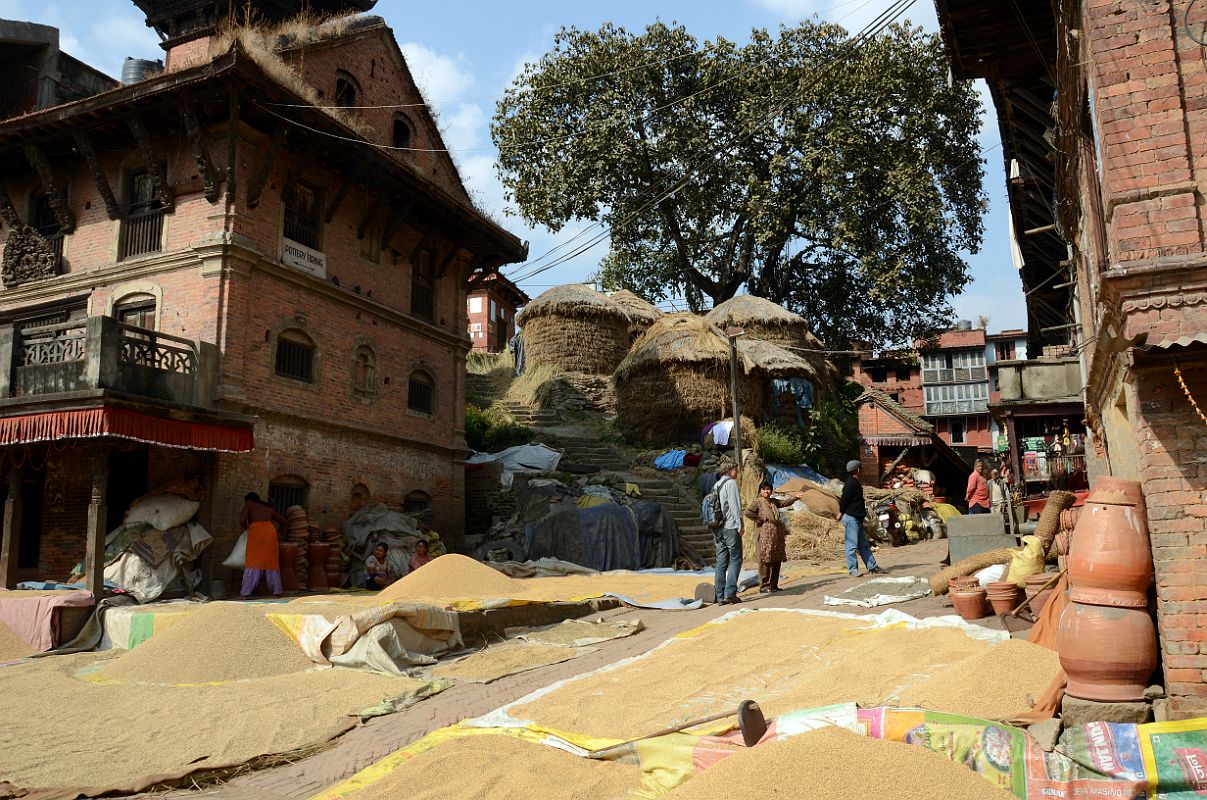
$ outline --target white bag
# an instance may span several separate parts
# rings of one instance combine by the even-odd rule
[[[193,518],[200,506],[200,503],[174,494],[159,494],[145,499],[129,510],[125,518],[126,523],[144,522],[153,526],[156,530],[165,531],[183,525]]]
[[[227,559],[223,562],[223,566],[238,570],[245,569],[247,540],[248,534],[246,529],[240,536]]]

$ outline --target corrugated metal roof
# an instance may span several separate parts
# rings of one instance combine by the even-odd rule
[[[1175,347],[1188,347],[1198,344],[1207,345],[1207,331],[1203,331],[1191,336],[1183,336],[1176,339],[1167,339],[1155,344],[1149,344],[1142,349],[1167,349]]]

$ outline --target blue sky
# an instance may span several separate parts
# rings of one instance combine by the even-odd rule
[[[488,129],[495,101],[528,60],[534,60],[551,47],[554,32],[563,24],[592,29],[608,21],[637,30],[655,19],[681,22],[700,40],[721,36],[744,42],[752,28],[790,24],[814,14],[855,31],[889,5],[889,0],[658,0],[611,0],[597,3],[514,0],[502,10],[498,3],[417,3],[412,0],[380,0],[374,10],[391,25],[430,103],[437,108],[446,140],[471,191],[512,230],[531,243],[530,256],[537,257],[573,235],[581,227],[573,223],[558,234],[525,227],[517,217],[505,217],[503,191],[494,174],[494,155]],[[126,56],[161,58],[155,33],[145,27],[141,13],[129,0],[93,0],[89,3],[0,0],[0,18],[28,20],[60,27],[63,50],[116,77]],[[981,253],[970,257],[973,282],[953,303],[959,318],[972,319],[988,314],[990,330],[1027,327],[1020,281],[1010,259],[1004,179],[997,127],[990,107],[981,136],[986,162],[986,186],[990,202],[985,216],[986,234]],[[534,297],[550,284],[581,280],[593,272],[606,250],[606,241],[574,260],[538,276],[523,287]],[[927,30],[938,30],[932,0],[918,0],[906,16]]]

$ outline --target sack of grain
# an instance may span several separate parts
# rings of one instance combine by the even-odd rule
[[[240,536],[227,559],[223,562],[223,566],[228,567],[232,569],[241,570],[245,568],[247,539],[248,534],[246,529]]]
[[[126,513],[125,523],[143,522],[162,532],[185,524],[195,515],[201,503],[173,494],[160,494],[141,500]]]

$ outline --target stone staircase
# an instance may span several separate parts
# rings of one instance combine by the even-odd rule
[[[613,446],[594,437],[583,435],[557,435],[548,443],[564,452],[564,461],[579,465],[598,467],[601,472],[626,472],[632,467],[627,458]]]
[[[554,410],[542,409],[534,409],[516,402],[504,401],[501,404],[505,411],[519,424],[539,428],[558,425],[561,421],[558,415]]]
[[[690,544],[709,565],[715,563],[715,549],[712,532],[700,520],[699,503],[695,498],[695,492],[675,484],[667,477],[639,477],[634,480],[641,488],[642,497],[660,503],[675,520],[681,541]]]

